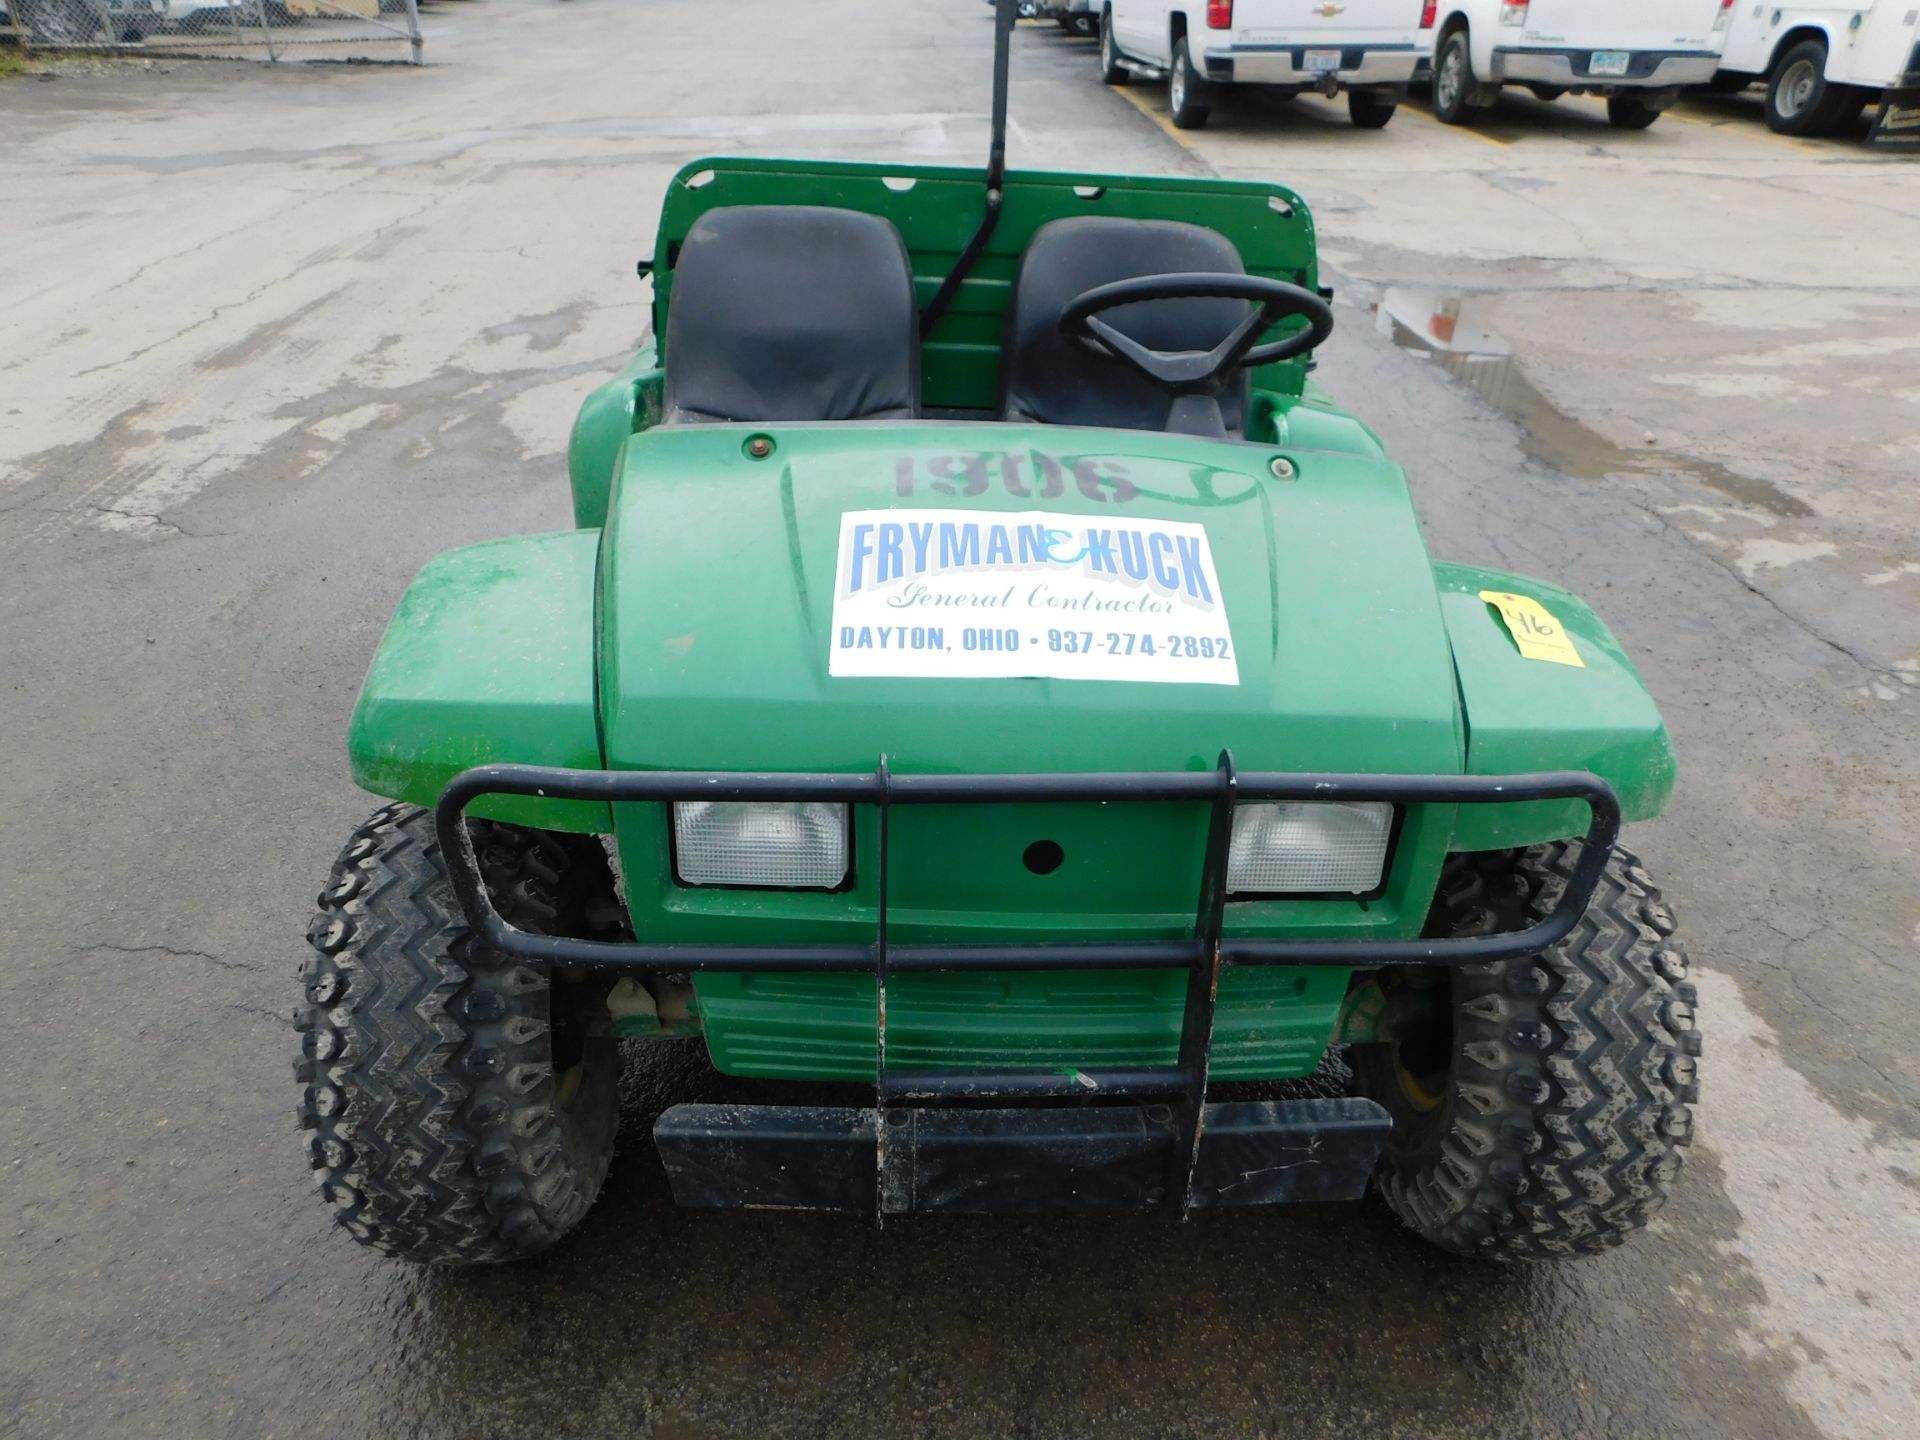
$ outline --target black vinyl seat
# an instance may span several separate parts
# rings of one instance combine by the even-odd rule
[[[918,413],[920,382],[917,302],[908,252],[896,227],[885,218],[830,207],[769,205],[716,208],[700,216],[681,244],[672,271],[665,342],[665,423],[910,418]]]
[[[1191,223],[1088,216],[1051,221],[1034,233],[1023,255],[1008,308],[1003,355],[1002,415],[1005,419],[1069,425],[1165,430],[1175,399],[1124,361],[1094,351],[1064,333],[1059,322],[1067,306],[1085,291],[1111,282],[1154,275],[1202,272],[1244,275],[1244,264],[1235,246],[1218,232]],[[1206,351],[1219,343],[1249,314],[1248,302],[1236,299],[1184,298],[1114,307],[1103,318],[1127,336],[1157,351]],[[1243,434],[1250,382],[1244,369],[1217,396],[1227,433]]]

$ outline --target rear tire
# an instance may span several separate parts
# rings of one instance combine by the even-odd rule
[[[1447,124],[1466,124],[1476,117],[1479,108],[1470,103],[1479,83],[1472,70],[1468,30],[1461,28],[1450,33],[1443,41],[1434,65],[1433,106],[1436,118]]]
[[[1348,105],[1351,123],[1358,128],[1377,129],[1385,127],[1391,120],[1397,108],[1397,101],[1390,96],[1350,89],[1347,93]]]
[[[1607,99],[1606,104],[1609,123],[1615,128],[1626,130],[1642,130],[1651,127],[1662,111],[1636,98],[1627,96],[1615,96]]]
[[[1564,87],[1542,84],[1531,84],[1527,87],[1537,100],[1547,103],[1551,103],[1563,97],[1567,91]]]
[[[390,804],[357,829],[336,863],[307,936],[315,952],[301,967],[305,1001],[295,1014],[304,1054],[295,1066],[310,1164],[338,1222],[363,1244],[409,1261],[452,1266],[517,1259],[553,1245],[585,1215],[607,1175],[618,1121],[619,1057],[615,1041],[591,1025],[605,998],[591,980],[569,983],[490,949],[467,927],[446,875],[430,811]],[[468,821],[490,892],[508,922],[527,930],[580,933],[585,899],[610,878],[593,840]]]
[[[1847,103],[1846,88],[1829,84],[1824,75],[1828,53],[1825,43],[1814,38],[1798,43],[1782,55],[1770,74],[1765,105],[1767,124],[1777,133],[1793,136],[1818,136],[1830,133]]]
[[[1174,41],[1169,79],[1169,104],[1172,123],[1181,129],[1196,129],[1204,127],[1211,113],[1210,95],[1207,83],[1192,67],[1187,39],[1183,35]]]
[[[1131,74],[1122,62],[1113,34],[1111,8],[1103,11],[1099,29],[1100,40],[1099,55],[1101,78],[1104,83],[1110,86],[1123,86],[1130,82]]]
[[[1610,1249],[1644,1226],[1667,1199],[1691,1138],[1700,1040],[1693,1013],[1697,998],[1671,914],[1639,861],[1616,847],[1586,914],[1565,941],[1540,955],[1390,979],[1416,989],[1422,980],[1437,984],[1442,1003],[1425,1023],[1403,1022],[1392,1043],[1357,1047],[1351,1052],[1358,1090],[1389,1109],[1395,1127],[1375,1173],[1378,1190],[1405,1225],[1440,1247],[1461,1255],[1506,1261],[1561,1258]],[[1569,840],[1520,851],[1452,856],[1444,873],[1428,934],[1472,935],[1517,928],[1547,915],[1571,875],[1581,843]]]

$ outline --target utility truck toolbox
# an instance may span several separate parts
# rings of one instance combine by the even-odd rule
[[[1307,359],[1333,329],[1305,201],[1274,183],[1007,171],[1003,154],[1011,0],[998,0],[991,159],[985,169],[717,158],[689,164],[667,188],[652,259],[654,342],[584,401],[568,447],[575,529],[452,550],[414,580],[372,662],[347,738],[354,779],[390,801],[352,834],[321,891],[302,976],[300,1110],[321,1191],[348,1232],[387,1253],[437,1265],[512,1260],[559,1241],[597,1198],[615,1151],[623,1046],[702,1045],[719,1072],[760,1082],[756,1103],[672,1105],[650,1136],[679,1204],[912,1213],[1089,1207],[1192,1211],[1380,1193],[1411,1229],[1453,1252],[1509,1260],[1578,1255],[1618,1244],[1664,1202],[1690,1137],[1699,1039],[1675,921],[1619,830],[1664,808],[1675,764],[1659,714],[1615,637],[1579,598],[1544,581],[1432,560],[1401,467],[1308,381]]]
[[[1766,85],[1766,117],[1770,127],[1780,133],[1808,136],[1845,134],[1868,105],[1879,104],[1870,136],[1875,144],[1893,149],[1920,149],[1920,9],[1910,0],[1852,0],[1824,6],[1762,5],[1743,0],[1736,5],[1720,68],[1713,80],[1714,89],[1733,93],[1758,80]]]

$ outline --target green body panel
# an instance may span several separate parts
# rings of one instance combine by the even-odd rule
[[[1649,819],[1663,810],[1676,778],[1677,766],[1661,717],[1624,650],[1591,609],[1570,593],[1546,582],[1477,568],[1444,564],[1433,567],[1467,715],[1467,773],[1489,775],[1562,768],[1590,770],[1615,787],[1625,820]],[[1530,845],[1585,832],[1587,809],[1576,802],[1536,802],[1501,807],[1460,807],[1452,849],[1466,851]],[[1483,589],[1525,594],[1541,602],[1572,640],[1584,664],[1576,667],[1524,658],[1495,609],[1478,597]]]
[[[648,343],[619,375],[588,394],[571,431],[568,454],[575,523],[584,528],[604,525],[610,496],[626,442],[634,434],[657,423],[662,412],[663,372],[657,365],[653,345]],[[1247,431],[1252,439],[1282,447],[1342,452],[1384,459],[1385,449],[1370,428],[1335,407],[1320,388],[1309,380],[1299,396],[1254,390]]]
[[[406,591],[374,659],[352,718],[348,745],[355,781],[374,793],[430,807],[452,775],[475,765],[509,762],[598,769],[601,757],[594,710],[593,590],[599,532],[586,530],[491,541],[447,552],[430,561]],[[605,832],[611,827],[605,804],[493,796],[472,807],[477,815],[548,829]]]
[[[1300,397],[1278,395],[1269,391],[1256,391],[1249,421],[1249,437],[1290,448],[1348,453],[1385,459],[1385,448],[1371,429],[1336,407],[1320,388],[1309,379]]]
[[[1177,1058],[1185,976],[1177,971],[896,976],[888,980],[888,1064],[904,1069],[969,1067],[1070,1068],[1171,1064]],[[872,1081],[876,1071],[875,981],[863,975],[711,975],[699,977],[700,1006],[714,1062],[725,1074]],[[1347,989],[1348,971],[1327,967],[1228,967],[1221,977],[1210,1072],[1218,1080],[1292,1078],[1312,1073],[1324,1052]]]
[[[951,418],[859,425],[789,423],[661,427],[664,357],[648,346],[584,403],[568,446],[577,532],[478,545],[437,558],[409,589],[370,672],[350,736],[355,778],[372,791],[429,805],[456,770],[492,761],[607,768],[870,772],[883,754],[896,774],[1210,769],[1228,748],[1243,769],[1499,774],[1541,769],[1590,768],[1616,786],[1629,819],[1657,814],[1673,784],[1673,760],[1657,712],[1621,649],[1587,607],[1554,586],[1428,560],[1403,474],[1370,431],[1319,393],[1297,360],[1258,371],[1245,441],[996,422],[1001,334],[1013,270],[1031,232],[1051,218],[1085,213],[1198,221],[1233,238],[1253,273],[1315,285],[1312,219],[1290,190],[1247,182],[1022,174],[1008,176],[1004,216],[985,255],[923,347],[925,406]],[[1184,520],[1206,528],[1240,672],[1237,686],[1076,680],[829,677],[826,667],[841,514],[897,507]],[[1192,933],[1207,815],[1200,804],[902,806],[891,817],[888,933],[900,941],[1170,938]],[[888,984],[888,1056],[910,1067],[1133,1065],[1170,1061],[1177,1049],[1184,976],[1161,971],[896,976]],[[856,809],[851,883],[837,893],[688,888],[674,878],[666,807],[495,799],[475,811],[529,825],[614,833],[635,932],[653,941],[869,941],[876,926],[877,817]],[[669,187],[656,248],[654,333],[664,334],[677,246],[702,211],[720,204],[833,204],[887,216],[903,231],[923,302],[952,267],[979,219],[983,174],[973,170],[724,159],[690,165]],[[875,985],[870,975],[697,975],[694,1011],[718,1066],[729,1073],[858,1080],[875,1073]],[[1231,901],[1225,923],[1231,934],[1388,938],[1419,933],[1447,851],[1498,848],[1581,833],[1581,806],[1545,804],[1412,807],[1401,816],[1382,892],[1366,898]],[[1348,970],[1276,967],[1223,973],[1214,1056],[1218,1078],[1283,1078],[1311,1072],[1340,1023]],[[1524,660],[1479,589],[1516,590],[1539,598],[1574,638],[1584,669]],[[1058,843],[1066,861],[1042,877],[1021,860],[1035,839]]]
[[[658,422],[662,409],[663,372],[658,367],[653,344],[649,341],[616,377],[591,391],[578,413],[569,438],[568,459],[575,522],[578,527],[597,529],[604,525],[612,486],[622,448],[631,435]]]

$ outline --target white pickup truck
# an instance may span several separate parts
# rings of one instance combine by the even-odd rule
[[[1767,80],[1766,119],[1773,131],[1798,136],[1838,134],[1851,126],[1865,105],[1892,92],[1920,90],[1920,0],[1820,0],[1816,3],[1783,5],[1755,0],[1738,0],[1714,89],[1735,92],[1759,78]]]
[[[1444,0],[1426,10],[1433,40],[1434,110],[1447,123],[1466,123],[1495,102],[1499,86],[1519,84],[1547,101],[1569,92],[1604,95],[1610,121],[1619,128],[1643,129],[1678,98],[1682,87],[1706,82],[1718,67],[1733,0],[1470,0]]]
[[[1310,90],[1331,96],[1345,89],[1352,123],[1371,129],[1387,124],[1424,54],[1419,27],[1423,0],[1104,0],[1100,32],[1102,77],[1109,84],[1123,84],[1135,74],[1167,77],[1172,123],[1185,129],[1205,125],[1216,97],[1230,86],[1251,84],[1275,87],[1286,98]]]

